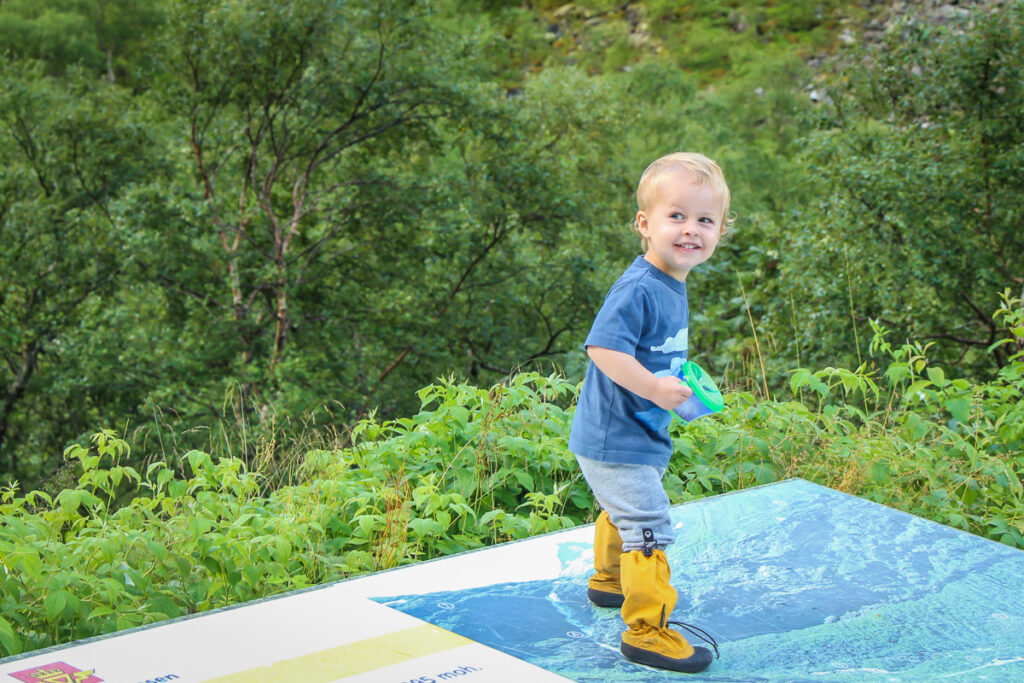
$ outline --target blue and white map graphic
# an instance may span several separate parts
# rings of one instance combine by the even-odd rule
[[[371,596],[377,601],[581,683],[615,681],[707,680],[718,681],[1024,681],[1024,552],[802,480],[787,481],[673,507],[678,541],[667,551],[679,600],[672,618],[702,627],[717,639],[721,655],[704,674],[684,677],[628,663],[617,651],[623,626],[617,610],[593,607],[586,599],[586,577],[591,573],[592,547],[577,534],[574,540],[549,544],[561,567],[557,577],[462,587],[456,564],[451,565],[451,590]],[[412,585],[417,567],[410,567],[402,586]],[[453,562],[458,556],[423,564]],[[526,552],[533,539],[518,543]],[[489,548],[466,555],[491,553]]]

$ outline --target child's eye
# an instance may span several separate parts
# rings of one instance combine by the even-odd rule
[[[675,212],[670,215],[670,219],[671,218],[675,220],[681,220],[685,217],[682,216],[684,215],[679,212]]]
[[[700,222],[713,225],[715,221],[714,220],[713,218],[709,217],[701,217],[703,218],[699,218]]]

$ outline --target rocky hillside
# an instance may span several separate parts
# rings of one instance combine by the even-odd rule
[[[553,53],[561,56],[569,63],[583,63],[593,70],[604,68],[629,68],[629,63],[647,56],[663,56],[677,59],[684,68],[688,66],[711,77],[724,75],[728,68],[711,60],[710,55],[721,55],[721,46],[737,46],[755,41],[771,49],[785,46],[798,51],[811,66],[816,66],[838,47],[859,42],[878,42],[890,25],[907,17],[937,24],[949,24],[963,18],[976,6],[997,9],[1014,0],[860,0],[855,2],[841,1],[779,3],[781,7],[766,7],[762,3],[732,2],[727,8],[717,3],[692,3],[677,8],[653,7],[655,3],[627,2],[603,9],[594,9],[595,2],[568,3],[537,12],[536,23],[543,26],[544,39]],[[690,48],[687,38],[696,34],[703,38]],[[603,53],[602,64],[592,57]],[[726,54],[726,61],[734,61],[736,57]]]

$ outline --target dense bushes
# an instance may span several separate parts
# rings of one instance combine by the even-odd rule
[[[128,446],[108,430],[94,435],[89,449],[73,445],[66,454],[81,470],[78,484],[53,496],[7,488],[0,499],[0,550],[2,554],[0,652],[9,654],[213,608],[368,571],[576,525],[592,518],[592,499],[566,447],[575,385],[557,376],[524,373],[489,389],[447,381],[420,390],[421,411],[394,421],[363,420],[355,427],[349,447],[303,452],[300,466],[287,473],[250,470],[238,459],[215,460],[198,450],[184,454],[181,473],[157,460],[141,472],[120,464]],[[930,363],[921,345],[890,346],[880,329],[871,346],[886,363],[884,372],[833,368],[792,372],[792,400],[760,400],[749,392],[730,393],[722,416],[673,427],[677,448],[665,481],[673,503],[793,477],[801,477],[1024,548],[1024,362],[1019,354],[987,383],[950,377]],[[1013,302],[1008,302],[1011,330],[1023,333]],[[292,484],[271,488],[268,482],[288,479]]]
[[[77,485],[52,497],[40,491],[19,495],[14,487],[5,488],[0,499],[0,608],[0,654],[9,654],[188,614],[397,564],[579,524],[586,516],[590,501],[564,447],[569,418],[564,408],[574,388],[558,378],[525,375],[489,390],[447,383],[420,391],[425,408],[414,417],[390,422],[363,421],[355,430],[356,446],[342,450],[306,452],[301,469],[289,474],[297,483],[266,492],[267,473],[248,470],[240,459],[213,460],[199,450],[184,454],[184,473],[174,472],[158,460],[141,473],[119,463],[127,454],[127,444],[107,431],[93,435],[90,449],[72,445],[65,454],[82,469]]]

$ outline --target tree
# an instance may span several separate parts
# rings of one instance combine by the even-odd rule
[[[39,60],[46,64],[46,71],[53,76],[63,74],[68,67],[77,66],[105,76],[110,82],[125,81],[134,85],[139,85],[136,72],[141,66],[145,43],[155,28],[163,22],[162,2],[151,0],[5,0],[0,6],[0,52],[7,51],[18,57]]]
[[[379,312],[364,320],[361,337],[374,328],[391,357],[367,365],[403,369],[401,383],[392,383],[388,392],[407,396],[442,373],[480,381],[498,380],[525,365],[564,365],[577,350],[605,290],[607,270],[629,242],[627,199],[619,193],[624,172],[621,163],[622,108],[615,89],[574,69],[553,69],[526,81],[520,95],[508,98],[492,86],[479,88],[462,115],[437,122],[437,136],[449,141],[443,154],[426,155],[409,169],[408,183],[421,185],[431,200],[420,208],[393,215],[383,228],[401,232],[406,253],[392,266],[369,254],[363,260],[386,274],[379,287],[368,287],[370,308]],[[367,396],[388,406],[396,406],[373,382],[366,383]]]
[[[374,205],[394,200],[394,188],[386,187],[371,162],[375,154],[416,138],[428,130],[424,122],[441,114],[452,94],[443,73],[448,59],[445,47],[432,38],[423,20],[404,10],[404,3],[345,3],[326,1],[240,3],[199,0],[175,5],[167,40],[175,64],[159,102],[191,149],[184,175],[191,180],[194,215],[182,218],[175,239],[198,246],[198,264],[154,259],[148,263],[150,273],[172,290],[196,298],[210,315],[211,333],[234,335],[234,377],[244,380],[241,400],[271,401],[291,351],[291,339],[306,312],[295,298],[296,292],[314,289],[326,271],[318,265],[339,259],[359,244],[364,222],[374,214]]]
[[[537,81],[525,98],[508,98],[482,78],[467,44],[403,3],[227,3],[205,1],[180,4],[167,40],[178,56],[173,83],[159,103],[189,143],[183,175],[196,185],[174,201],[172,225],[158,240],[167,247],[146,262],[149,276],[164,284],[168,299],[190,298],[190,325],[204,329],[206,404],[215,403],[225,381],[237,382],[236,411],[293,414],[333,399],[344,404],[350,418],[383,401],[384,407],[409,406],[418,388],[448,372],[506,372],[533,358],[553,358],[571,346],[566,331],[578,332],[582,305],[593,306],[594,291],[575,282],[558,291],[552,276],[580,259],[559,245],[603,204],[599,198],[577,216],[583,198],[615,170],[600,157],[613,118],[606,103],[587,111],[586,104],[599,102],[598,87],[572,71]],[[166,211],[141,201],[138,216],[165,215]]]
[[[890,30],[883,44],[849,55],[834,75],[829,91],[834,105],[808,143],[811,174],[821,177],[820,200],[789,235],[783,278],[791,283],[803,323],[817,339],[850,339],[842,331],[854,315],[863,337],[867,319],[878,319],[908,338],[936,341],[944,360],[980,369],[993,362],[1006,363],[1004,352],[985,353],[999,333],[991,316],[1003,288],[1024,286],[1019,256],[1024,250],[1019,201],[1024,185],[1024,34],[1024,7],[1017,3],[995,11],[975,11],[964,23],[948,28],[908,20]],[[841,343],[853,355],[852,343]]]
[[[22,477],[25,473],[37,474],[48,454],[59,450],[63,442],[92,427],[81,422],[87,412],[81,402],[69,412],[61,404],[60,382],[70,375],[83,377],[82,359],[69,350],[70,339],[95,325],[85,314],[98,301],[114,292],[129,256],[116,202],[124,189],[148,172],[147,131],[134,120],[124,92],[76,71],[60,84],[43,77],[41,64],[0,61],[0,239],[5,246],[0,252],[0,330],[0,472]]]

